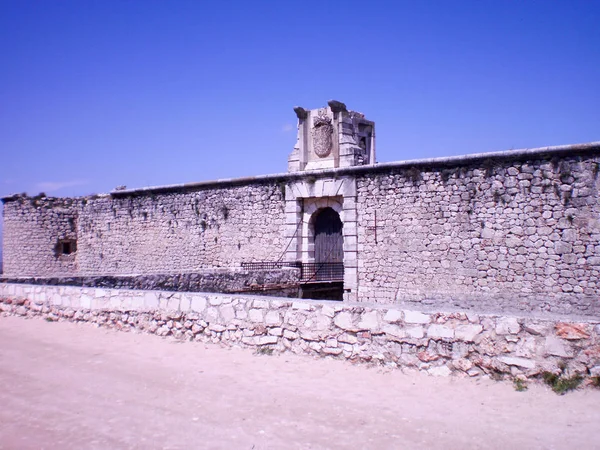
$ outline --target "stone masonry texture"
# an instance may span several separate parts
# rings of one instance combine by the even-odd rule
[[[552,297],[556,312],[583,311],[588,307],[598,312],[600,281],[600,200],[598,194],[598,157],[566,156],[550,158],[540,157],[516,161],[483,159],[472,164],[455,167],[412,167],[361,176],[357,179],[359,280],[358,296],[363,301],[390,303],[398,301],[424,301],[434,304],[454,301],[458,307],[480,300],[492,308],[508,301],[520,301],[535,311],[537,302],[541,309],[553,311],[553,305],[541,306]]]
[[[127,274],[188,271],[198,269],[231,266],[244,261],[276,259],[283,249],[284,205],[282,188],[275,183],[248,186],[122,197],[102,196],[68,199],[18,197],[4,204],[4,273],[9,276],[48,276],[82,274]],[[56,255],[54,248],[59,239],[77,237],[77,252],[71,255]]]
[[[344,298],[362,302],[438,308],[449,305],[461,309],[493,312],[522,311],[598,316],[600,281],[600,143],[586,145],[394,163],[124,191],[106,195],[72,199],[18,196],[4,198],[4,270],[7,277],[180,273],[215,268],[234,268],[246,261],[278,261],[282,255],[299,254],[301,249],[289,248],[292,241],[301,242],[302,227],[295,225],[313,199],[308,193],[295,197],[292,210],[286,211],[286,192],[296,181],[308,180],[315,185],[344,178],[352,188],[343,198],[345,280],[355,276]],[[77,240],[77,251],[69,255],[57,252],[57,244],[65,240]],[[307,255],[313,243],[306,242]]]
[[[49,320],[65,320],[85,322],[122,330],[138,330],[184,340],[193,340],[253,348],[261,352],[287,352],[381,364],[390,367],[416,369],[437,376],[455,375],[469,377],[536,379],[544,372],[563,373],[569,376],[600,377],[600,320],[573,316],[531,315],[515,316],[458,312],[428,312],[383,305],[296,300],[238,295],[107,289],[57,286],[40,286],[0,283],[0,313],[30,317],[39,316]]]

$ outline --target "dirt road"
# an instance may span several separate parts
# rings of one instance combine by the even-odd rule
[[[600,391],[587,391],[558,396],[540,385],[517,393],[511,384],[469,379],[433,378],[418,374],[410,375],[331,360],[315,360],[307,357],[255,355],[249,350],[223,348],[196,343],[179,343],[149,335],[117,332],[94,328],[88,324],[55,323],[0,316],[0,449],[138,448],[181,449],[316,449],[331,448],[456,449],[479,448],[509,449],[600,448]]]

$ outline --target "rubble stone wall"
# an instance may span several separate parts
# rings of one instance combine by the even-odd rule
[[[50,320],[82,321],[123,330],[139,330],[164,336],[252,348],[265,352],[273,351],[341,358],[358,362],[373,362],[393,367],[415,369],[439,376],[447,375],[534,378],[546,371],[556,373],[564,372],[568,375],[600,376],[600,319],[547,315],[543,317],[494,315],[459,312],[427,312],[405,309],[396,306],[355,304],[324,301],[309,301],[225,294],[164,292],[13,284],[2,283],[0,287],[0,312],[23,316],[40,316]]]
[[[99,196],[71,199],[43,198],[33,202],[31,197],[19,197],[7,200],[4,205],[4,244],[5,274],[9,276],[47,276],[67,274],[121,274],[165,272],[170,273],[206,268],[239,266],[241,261],[264,260],[277,260],[285,250],[284,189],[275,182],[213,188],[193,189],[161,193],[150,192],[143,195]],[[77,252],[71,255],[55,256],[54,249],[57,240],[64,236],[77,239]]]
[[[78,200],[69,198],[22,197],[17,201],[6,202],[4,206],[3,253],[3,274],[28,275],[52,273],[57,275],[76,273],[78,269],[76,253],[68,254],[58,254],[57,245],[61,239],[77,239]]]
[[[480,302],[480,307],[501,310],[512,302],[520,304],[517,309],[566,313],[597,313],[600,309],[600,199],[598,192],[600,161],[598,153],[537,154],[493,159],[479,158],[452,164],[407,165],[361,173],[357,178],[358,296],[361,301],[387,303],[408,302],[465,307]]]
[[[4,199],[4,255],[6,276],[109,275],[176,273],[219,267],[237,267],[244,261],[304,260],[309,263],[314,251],[308,215],[316,205],[338,205],[343,223],[345,300],[370,303],[401,304],[418,307],[475,309],[491,312],[525,311],[595,316],[600,310],[600,145],[596,144],[355,167],[123,191],[109,195],[72,199],[35,198],[20,196]],[[77,239],[77,251],[73,254],[56,254],[56,244],[62,239]]]

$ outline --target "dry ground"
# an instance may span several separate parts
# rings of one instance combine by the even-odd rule
[[[419,374],[410,375],[333,360],[319,360],[291,355],[257,356],[248,350],[230,349],[196,343],[179,343],[149,335],[117,332],[94,328],[87,324],[57,323],[0,316],[0,449],[138,448],[188,449],[192,448],[275,449],[367,448],[386,449],[458,449],[481,448],[508,449],[581,449],[600,448],[600,391],[590,390],[558,396],[541,385],[532,387],[526,392],[516,392],[511,384],[471,379],[438,379]]]

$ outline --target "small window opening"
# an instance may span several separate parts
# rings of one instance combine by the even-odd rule
[[[76,241],[74,240],[59,240],[55,248],[55,251],[57,256],[64,255],[69,255],[75,253],[77,248]]]
[[[361,149],[366,150],[367,146],[366,143],[366,139],[365,137],[361,137],[360,139],[359,146]]]

